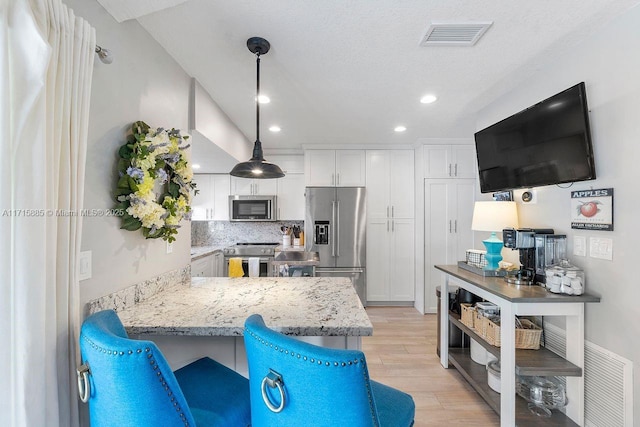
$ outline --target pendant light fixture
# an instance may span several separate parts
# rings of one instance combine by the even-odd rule
[[[260,104],[258,100],[260,93],[260,55],[266,54],[270,48],[270,43],[266,40],[260,37],[253,37],[247,40],[247,46],[250,51],[256,55],[257,73],[257,85],[255,103],[256,101],[256,140],[254,145],[252,158],[245,162],[238,163],[229,174],[238,177],[246,178],[267,179],[284,177],[285,175],[279,166],[265,161],[263,155],[262,144],[259,138],[259,126]]]

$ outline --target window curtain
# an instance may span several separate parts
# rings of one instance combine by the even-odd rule
[[[0,115],[2,154],[0,158],[0,328],[0,389],[4,393],[0,403],[0,426],[78,426],[78,407],[75,374],[80,313],[76,264],[80,249],[85,166],[90,94],[95,44],[95,30],[59,0],[13,0],[0,2]]]

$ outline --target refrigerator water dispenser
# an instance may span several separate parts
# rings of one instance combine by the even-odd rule
[[[321,245],[329,245],[329,221],[314,221],[314,244]]]

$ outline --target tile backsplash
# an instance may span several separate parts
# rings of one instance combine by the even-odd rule
[[[278,243],[282,241],[282,234],[280,228],[283,226],[298,226],[304,230],[304,221],[249,222],[212,221],[192,221],[191,228],[191,246],[206,246],[231,245],[240,242],[269,242]]]

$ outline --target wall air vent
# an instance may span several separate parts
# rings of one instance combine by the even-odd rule
[[[492,25],[492,21],[486,22],[458,23],[432,23],[421,41],[419,46],[474,46],[480,38],[488,29]]]

